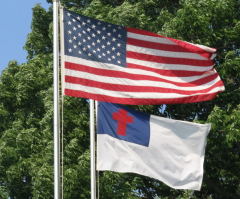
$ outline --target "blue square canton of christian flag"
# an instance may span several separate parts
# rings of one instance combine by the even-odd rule
[[[109,103],[99,102],[98,110],[97,127],[97,134],[107,134],[115,138],[129,142],[145,146],[149,146],[150,134],[150,126],[149,121],[151,116],[134,110],[129,109],[126,107],[121,106],[117,104],[113,104]]]

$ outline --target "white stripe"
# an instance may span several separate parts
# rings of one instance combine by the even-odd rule
[[[214,55],[213,53],[210,59],[213,60],[216,56],[215,52]]]
[[[218,92],[224,90],[224,87],[216,87],[210,91],[206,93],[201,93],[201,92],[191,95],[185,95],[173,93],[165,93],[141,92],[125,92],[115,91],[105,90],[100,88],[84,86],[76,84],[68,83],[66,83],[65,86],[66,86],[65,89],[75,90],[77,91],[81,91],[93,94],[104,95],[112,97],[126,98],[145,99],[151,99],[153,98],[160,99],[164,98],[165,99],[180,98],[192,96],[195,96],[203,94],[209,94]]]
[[[136,69],[124,67],[121,67],[117,65],[106,63],[99,62],[87,60],[80,58],[68,56],[64,56],[65,60],[65,61],[78,64],[81,64],[92,67],[93,68],[97,68],[101,69],[112,70],[122,72],[126,72],[130,74],[142,75],[146,75],[154,77],[162,78],[168,80],[178,82],[189,82],[194,81],[207,76],[211,75],[217,71],[209,71],[201,75],[186,77],[182,77],[176,76],[178,77],[172,77],[161,75],[157,73],[140,69]],[[127,58],[133,63],[134,59]],[[160,67],[156,67],[158,70],[159,68]],[[154,67],[150,67],[153,68],[154,68]],[[196,70],[191,70],[194,71]]]
[[[127,32],[127,37],[130,38],[142,40],[147,41],[154,42],[162,44],[166,44],[175,45],[177,44],[172,41],[168,39],[164,38],[151,36],[143,35],[139,33],[140,34],[129,32]]]
[[[200,44],[193,44],[193,43],[190,43],[190,44],[194,45],[204,50],[205,51],[209,53],[215,53],[216,52],[216,49],[205,46]],[[189,42],[188,42],[189,43]]]
[[[136,65],[146,66],[150,68],[158,69],[169,70],[175,70],[192,71],[197,71],[199,72],[208,71],[212,69],[214,65],[206,67],[207,66],[202,67],[196,66],[185,65],[173,64],[166,64],[153,62],[140,60],[131,58],[127,58],[127,63],[138,64]]]
[[[73,77],[83,78],[83,79],[96,81],[102,83],[113,84],[121,86],[137,86],[142,87],[140,86],[156,87],[163,88],[176,89],[186,91],[191,91],[207,89],[216,83],[220,80],[219,76],[213,80],[197,87],[194,83],[191,87],[187,87],[177,86],[173,84],[163,82],[159,81],[141,80],[133,80],[125,78],[107,77],[108,76],[97,75],[90,73],[79,71],[72,70],[68,69],[65,69],[65,75]]]
[[[127,51],[131,51],[139,53],[142,53],[150,55],[161,56],[166,57],[183,58],[193,59],[202,60],[208,60],[208,59],[195,53],[179,52],[175,52],[160,50],[153,49],[144,47],[140,47],[129,44],[127,46]]]

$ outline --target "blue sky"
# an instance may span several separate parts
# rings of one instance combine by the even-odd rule
[[[31,32],[32,9],[38,2],[43,8],[48,8],[50,4],[47,3],[46,0],[8,0],[1,2],[0,11],[0,28],[1,26],[0,33],[0,72],[8,65],[9,60],[17,60],[19,64],[25,62],[27,54],[23,47],[25,43],[28,33]]]

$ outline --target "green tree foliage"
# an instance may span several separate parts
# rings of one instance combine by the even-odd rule
[[[240,2],[236,0],[86,0],[61,0],[62,5],[71,10],[85,15],[116,24],[143,29],[176,38],[217,48],[216,67],[226,85],[226,91],[222,93],[213,101],[189,104],[167,105],[165,110],[160,112],[163,105],[151,106],[132,106],[136,109],[153,114],[190,121],[194,120],[202,123],[209,122],[213,125],[209,136],[206,150],[204,179],[201,191],[185,191],[172,189],[157,180],[133,174],[123,174],[111,172],[99,172],[99,184],[100,198],[105,199],[135,199],[139,198],[152,199],[157,197],[166,199],[181,198],[236,199],[240,197],[240,78]],[[20,65],[16,62],[11,61],[1,75],[0,82],[0,198],[6,199],[10,197],[16,199],[49,199],[53,198],[53,144],[52,121],[53,117],[52,62],[52,8],[47,11],[38,5],[33,9],[32,32],[28,35],[25,47],[28,53],[28,62]],[[88,101],[84,99],[65,97],[63,114],[64,176],[64,199],[83,199],[90,198],[89,131]]]
[[[49,25],[51,24],[52,18],[52,12],[50,11],[48,12],[39,5],[37,5],[37,6],[33,8],[33,16],[31,28],[32,28],[32,32],[28,34],[27,40],[25,46],[26,51],[27,49],[28,54],[28,58],[30,59],[37,55],[42,54],[51,53],[52,51],[52,43],[51,41],[52,33],[49,29]]]

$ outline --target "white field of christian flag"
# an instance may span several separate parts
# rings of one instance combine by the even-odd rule
[[[99,103],[98,111],[97,130],[97,169],[102,171],[106,170],[125,173],[128,172],[135,173],[153,178],[161,181],[171,187],[177,189],[183,189],[200,190],[203,177],[203,168],[206,140],[208,134],[211,128],[210,124],[200,124],[163,118],[156,116],[144,114],[116,104],[104,103]]]
[[[166,37],[142,30],[115,25],[94,19],[71,12],[63,9],[63,17],[62,46],[64,71],[64,90],[65,94],[70,96],[88,98],[96,100],[122,104],[154,104],[189,103],[210,100],[214,98],[216,94],[224,90],[224,85],[214,67],[215,49],[178,40]]]

